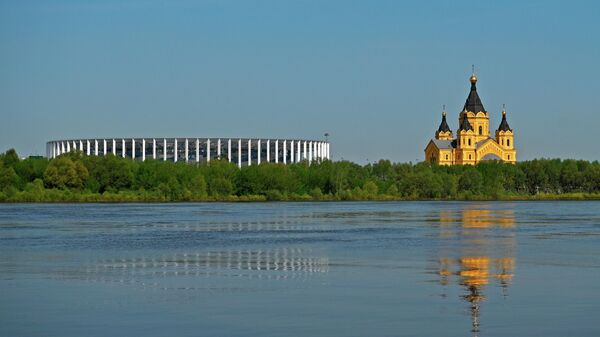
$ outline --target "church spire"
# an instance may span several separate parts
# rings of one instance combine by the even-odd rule
[[[466,115],[467,110],[468,109],[464,108],[460,115],[460,120],[459,131],[463,130],[466,131],[470,130],[474,130]]]
[[[502,120],[498,128],[498,131],[512,131],[507,121],[506,116],[505,106],[503,103]]]
[[[443,109],[442,116],[442,120],[438,129],[438,133],[441,132],[451,132],[451,131],[447,123],[446,119],[445,104]]]
[[[463,110],[472,112],[474,113],[483,112],[487,113],[485,109],[477,92],[476,84],[478,80],[475,71],[474,64],[473,66],[473,70],[472,74],[470,78],[471,86],[470,92],[466,100]]]

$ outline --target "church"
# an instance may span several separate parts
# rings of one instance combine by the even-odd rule
[[[446,112],[442,111],[442,119],[434,138],[430,140],[425,149],[425,160],[440,165],[473,165],[485,160],[495,160],[510,163],[516,163],[516,150],[514,146],[514,134],[507,121],[506,112],[503,107],[502,120],[495,133],[495,138],[490,137],[489,120],[489,114],[485,109],[477,92],[476,84],[478,79],[474,71],[470,78],[471,88],[463,108],[459,115],[459,125],[455,139],[446,119]]]

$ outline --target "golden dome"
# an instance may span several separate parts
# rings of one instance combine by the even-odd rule
[[[477,81],[477,75],[476,77],[475,73],[473,73],[470,78],[470,82],[473,84],[475,84]]]

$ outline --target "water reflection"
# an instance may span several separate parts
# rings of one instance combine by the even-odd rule
[[[463,293],[460,297],[468,303],[473,336],[478,336],[480,329],[481,306],[486,299],[486,293],[493,291],[492,285],[497,285],[504,297],[508,296],[508,288],[513,279],[515,271],[515,251],[516,243],[514,214],[512,210],[497,210],[489,209],[483,206],[455,211],[440,211],[439,216],[439,235],[441,242],[439,249],[437,273],[439,277],[439,282],[444,288],[444,298],[447,286],[455,284],[463,287]]]
[[[197,283],[194,279],[232,277],[242,277],[255,279],[276,280],[299,279],[307,278],[314,274],[329,272],[329,258],[322,256],[316,256],[310,249],[290,248],[283,247],[266,250],[228,250],[187,252],[159,255],[150,253],[146,255],[142,254],[96,260],[88,262],[83,268],[71,271],[65,270],[60,274],[61,278],[83,279],[87,281],[100,282],[134,284],[139,284],[145,287],[153,287],[164,288],[163,281],[172,281],[177,278],[188,277],[192,278],[178,281],[185,283],[179,288],[193,289],[202,288],[202,284]]]

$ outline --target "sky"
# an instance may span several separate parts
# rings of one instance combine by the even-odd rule
[[[500,124],[502,104],[506,104],[508,122],[514,130],[519,161],[542,157],[599,160],[600,107],[600,1],[446,1],[222,0],[106,0],[0,1],[0,152],[14,147],[22,156],[45,153],[45,142],[54,139],[117,137],[238,137],[322,139],[329,132],[333,159],[346,159],[363,163],[385,158],[395,162],[422,161],[424,148],[440,123],[442,106],[446,105],[450,127],[454,132],[458,125],[458,115],[467,96],[472,63],[476,66],[478,92],[491,119],[492,130]]]

